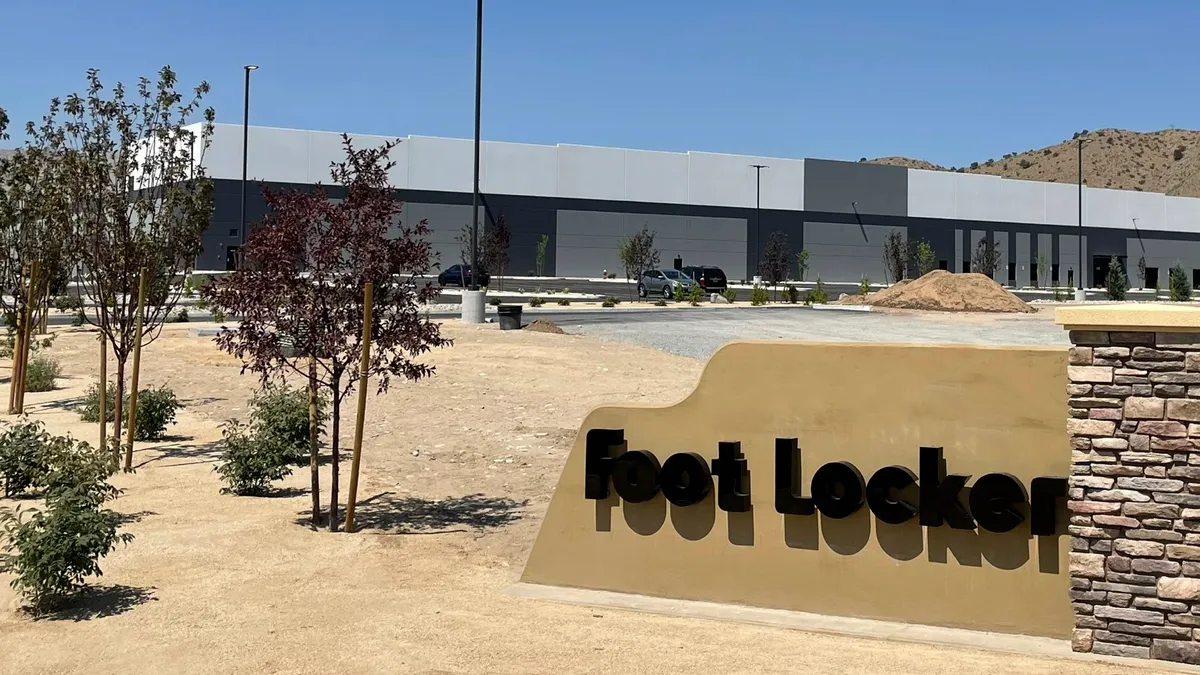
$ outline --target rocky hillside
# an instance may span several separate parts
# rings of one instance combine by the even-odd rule
[[[1144,133],[1115,129],[1103,129],[1075,134],[1090,141],[1084,146],[1084,180],[1089,186],[1162,193],[1181,196],[1200,197],[1200,131],[1180,130],[1166,130]],[[967,167],[942,167],[923,160],[900,157],[887,157],[862,161],[922,169],[996,175],[1009,178],[1074,184],[1077,180],[1077,153],[1075,140],[1066,140],[1061,143],[1045,148],[1014,153],[973,163]]]

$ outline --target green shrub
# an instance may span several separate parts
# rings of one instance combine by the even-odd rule
[[[281,441],[298,463],[307,463],[309,450],[309,406],[307,389],[297,389],[286,386],[268,385],[255,394],[250,401],[250,419],[255,435],[265,435]],[[328,418],[328,398],[323,394],[318,397],[317,418],[319,436]]]
[[[52,357],[44,355],[38,355],[30,358],[25,375],[26,389],[31,392],[45,392],[55,390],[56,380],[61,374],[61,367],[58,361]]]
[[[1191,285],[1183,268],[1178,263],[1170,269],[1169,280],[1169,297],[1171,301],[1188,301],[1191,297]]]
[[[534,297],[530,298],[529,303],[530,307],[540,307],[544,305],[544,299],[535,295]]]
[[[861,280],[858,289],[858,295],[864,296],[868,295],[871,291],[870,279],[864,276]]]
[[[166,387],[158,388],[150,387],[139,391],[137,411],[134,433],[135,440],[158,440],[163,437],[168,426],[174,423],[176,412],[182,406],[171,389]],[[83,422],[99,423],[99,390],[97,385],[93,383],[86,391],[82,401],[77,405],[76,410]],[[110,422],[114,420],[116,394],[115,383],[107,383],[105,421]],[[127,419],[130,395],[125,391],[122,403],[125,419]]]
[[[668,304],[664,298],[658,298],[653,304],[658,307],[664,307]],[[605,306],[611,306],[610,304]]]
[[[693,306],[699,306],[702,299],[704,297],[702,288],[697,284],[693,284],[690,288],[686,296],[686,300]]]
[[[571,292],[569,287],[565,287],[561,290],[564,294],[568,294]]]
[[[23,422],[8,427],[0,437],[0,477],[3,481],[3,493],[5,497],[13,497],[28,489],[41,487],[48,469],[45,462],[44,446],[48,442],[49,436],[41,422]]]
[[[605,301],[611,303],[613,306],[621,304],[621,299],[614,295],[610,295],[605,297]]]
[[[686,294],[682,285],[683,284],[675,284],[673,290],[672,297],[675,302],[686,302]]]
[[[737,293],[736,289],[728,288],[723,292],[723,296],[728,300],[730,304],[736,302],[737,298]]]
[[[759,306],[767,304],[769,301],[769,296],[767,290],[763,287],[759,285],[755,285],[751,291],[750,302],[752,306]]]
[[[295,459],[292,448],[280,438],[264,433],[254,433],[252,426],[241,424],[232,419],[223,426],[223,442],[224,448],[219,465],[214,468],[226,486],[220,491],[224,494],[250,495],[264,493],[272,482],[280,480],[291,474]]]
[[[1121,265],[1117,256],[1113,255],[1110,260],[1110,266],[1105,281],[1107,299],[1114,301],[1124,301],[1126,298],[1126,293],[1128,289],[1128,283],[1125,272]]]
[[[71,325],[74,327],[81,327],[84,323],[86,319],[85,311],[82,307],[73,314]]]
[[[213,321],[219,323],[225,323],[227,318],[225,312],[218,308],[213,308],[211,313]]]
[[[81,309],[83,306],[82,300],[77,296],[65,295],[57,295],[52,302],[52,306],[57,310],[61,312],[67,312]]]
[[[180,323],[189,321],[189,316],[186,308],[180,307],[175,316],[172,320],[174,322]]]
[[[196,300],[195,306],[197,309],[202,311],[210,309],[210,303],[203,297],[201,297]]]
[[[488,299],[488,304],[492,306],[498,306],[503,303],[501,303],[501,299],[498,297],[492,297]]]
[[[36,474],[31,486],[42,489],[47,509],[30,511],[0,509],[0,571],[15,575],[11,585],[38,611],[47,609],[81,586],[87,577],[102,574],[98,562],[118,545],[133,540],[131,535],[118,533],[121,519],[118,513],[101,508],[103,504],[119,495],[120,491],[106,481],[116,470],[115,456],[68,437],[51,437],[36,423],[12,428],[6,435],[9,439],[21,438],[22,445],[36,449]]]
[[[823,284],[822,280],[818,276],[815,287],[807,293],[806,300],[806,304],[824,304],[828,302],[829,298],[828,293]]]
[[[610,308],[615,307],[616,303],[612,301],[610,297],[606,298],[601,302],[601,306],[605,308]],[[663,302],[664,306],[666,304],[664,300]],[[660,301],[662,300],[660,297]]]
[[[785,291],[785,299],[790,304],[796,304],[799,302],[800,296],[799,290],[794,286],[789,284]]]
[[[571,303],[569,298],[563,298],[557,299],[557,304],[561,306],[569,306]]]
[[[193,298],[195,291],[192,280],[191,275],[187,275],[184,279],[181,291],[181,296],[185,298]]]

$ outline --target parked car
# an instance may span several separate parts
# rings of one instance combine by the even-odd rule
[[[472,274],[469,265],[456,264],[441,272],[437,277],[438,285],[443,286],[457,287],[470,286],[472,283]],[[477,282],[479,286],[487,286],[490,281],[490,275],[485,271],[481,271]],[[466,278],[464,282],[464,274]]]
[[[697,282],[706,293],[720,293],[724,291],[728,288],[728,282],[726,274],[719,267],[711,266],[684,266],[681,271]]]
[[[659,295],[665,298],[670,298],[674,295],[676,288],[681,286],[684,293],[689,292],[695,282],[688,276],[679,271],[672,269],[662,270],[652,269],[643,272],[639,279],[637,289],[639,297],[645,298],[651,295]]]

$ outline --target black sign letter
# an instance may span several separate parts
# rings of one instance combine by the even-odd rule
[[[609,496],[609,478],[612,474],[613,460],[613,447],[622,450],[625,442],[623,429],[591,429],[586,434],[585,473],[585,499],[602,500]]]
[[[659,491],[660,464],[654,454],[644,450],[634,450],[623,453],[614,460],[612,478],[613,485],[620,498],[632,503],[640,503],[653,499]]]
[[[778,513],[793,515],[812,515],[814,511],[813,500],[801,497],[799,469],[801,461],[797,438],[777,438],[775,444],[775,508]]]
[[[867,501],[871,510],[881,521],[891,524],[903,524],[918,514],[918,507],[902,497],[900,492],[917,482],[917,476],[905,466],[889,466],[880,469],[873,474],[867,485]]]
[[[750,510],[751,506],[750,492],[741,492],[741,484],[746,472],[747,461],[740,450],[740,442],[719,442],[718,458],[711,461],[712,473],[718,477],[718,507],[727,512],[745,512]]]
[[[981,528],[1000,534],[1014,529],[1024,521],[1024,516],[1018,508],[1028,500],[1024,487],[1016,477],[1005,473],[989,473],[979,478],[971,488],[969,498],[971,513]]]
[[[704,500],[712,489],[712,480],[707,461],[696,453],[679,453],[670,456],[662,466],[661,475],[661,489],[667,500],[680,507],[691,506]]]
[[[1067,497],[1068,489],[1068,482],[1066,478],[1058,477],[1036,477],[1031,480],[1031,531],[1033,535],[1050,536],[1057,534],[1057,518],[1059,502]]]
[[[920,491],[919,495],[920,523],[924,526],[934,527],[942,525],[944,520],[950,527],[958,529],[975,529],[975,524],[969,513],[959,500],[959,494],[969,479],[968,475],[946,475],[946,466],[942,454],[942,448],[922,447],[920,451]]]
[[[865,489],[862,475],[851,462],[831,462],[820,467],[814,475],[811,484],[812,498],[820,512],[831,518],[838,519],[848,517],[860,509],[864,502]]]

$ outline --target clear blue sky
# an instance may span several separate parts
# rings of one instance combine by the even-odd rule
[[[955,166],[1058,142],[1081,128],[1120,127],[1146,131],[1169,127],[1199,128],[1200,4],[1194,0],[1116,1],[840,0],[488,0],[484,15],[484,139],[847,159],[902,154]],[[474,0],[296,0],[269,2],[237,0],[131,5],[93,0],[11,0],[0,11],[0,101],[18,125],[43,113],[48,98],[82,89],[85,69],[98,67],[106,81],[132,81],[170,63],[186,86],[207,79],[219,121],[241,123],[243,63],[257,63],[252,92],[251,124],[365,133],[469,137],[473,134]]]

